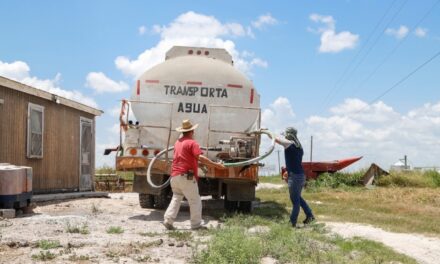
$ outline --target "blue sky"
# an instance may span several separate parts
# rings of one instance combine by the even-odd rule
[[[106,112],[97,121],[97,165],[111,164],[112,160],[101,155],[103,148],[118,143],[118,136],[115,132],[117,118],[114,113],[120,99],[129,97],[136,76],[162,60],[168,46],[185,44],[224,47],[234,56],[237,67],[252,79],[261,96],[264,124],[277,132],[290,125],[298,126],[304,146],[308,146],[313,134],[315,159],[329,160],[360,155],[365,156],[357,167],[364,167],[374,161],[386,168],[407,153],[413,166],[440,166],[440,100],[439,83],[440,57],[434,60],[378,101],[373,100],[440,50],[440,5],[438,0],[413,1],[397,0],[321,1],[85,1],[2,1],[0,23],[2,35],[0,43],[0,75],[20,81],[98,107]],[[271,157],[266,163],[275,165],[276,157]]]

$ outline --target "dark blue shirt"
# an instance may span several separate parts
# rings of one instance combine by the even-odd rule
[[[285,157],[286,168],[288,172],[289,173],[300,174],[304,174],[304,171],[302,167],[302,159],[304,152],[302,148],[299,148],[294,145],[296,144],[289,144],[291,145],[284,149]]]

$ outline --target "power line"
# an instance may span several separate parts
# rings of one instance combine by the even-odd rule
[[[413,75],[432,61],[437,58],[440,54],[440,50],[437,52],[427,60],[421,64],[409,73],[406,75],[393,85],[378,96],[368,103],[369,104],[358,111],[353,114],[355,114],[359,113],[363,111],[370,105],[376,102],[381,98],[390,92],[395,88],[411,77]]]
[[[392,90],[399,85],[405,81],[418,71],[428,64],[440,55],[440,51],[439,51],[431,57],[426,61],[420,65],[415,69],[400,80],[372,101],[369,103],[371,104],[375,102],[381,98]]]
[[[348,76],[335,92],[335,93],[332,94],[335,95],[344,87],[348,80],[352,77],[355,72],[363,62],[365,59],[370,53],[376,45],[385,32],[388,27],[393,23],[397,16],[401,11],[408,1],[409,0],[405,0],[396,12],[385,26],[381,33],[376,38],[373,43],[369,48],[362,58],[360,60],[350,72]],[[331,99],[330,97],[329,104],[334,97],[334,96]]]
[[[367,38],[367,40],[364,45],[360,48],[356,54],[347,65],[344,70],[343,72],[327,95],[326,96],[323,102],[324,104],[328,100],[330,96],[334,91],[337,87],[338,85],[343,79],[348,71],[351,67],[354,62],[360,54],[368,44],[371,39],[371,38],[385,18],[388,14],[391,9],[394,5],[397,0],[394,0],[389,6],[376,25],[370,33]]]
[[[360,48],[356,54],[347,65],[344,70],[343,72],[327,95],[326,96],[321,105],[325,105],[323,104],[326,103],[330,96],[335,90],[338,86],[338,85],[343,79],[348,71],[351,67],[354,62],[360,54],[368,44],[371,38],[385,18],[388,14],[391,9],[394,5],[397,0],[394,0],[391,4],[386,10],[376,25],[367,38],[367,40],[364,45]]]
[[[372,78],[372,77],[395,52],[408,38],[408,33],[402,40],[398,42],[398,43],[384,58],[371,73],[356,86],[357,90],[361,89],[366,82]],[[440,0],[436,1],[431,7],[417,23],[411,27],[409,31],[411,31],[415,29],[429,16],[436,6],[436,5],[440,3]]]

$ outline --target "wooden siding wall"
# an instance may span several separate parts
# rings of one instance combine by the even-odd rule
[[[95,124],[94,116],[90,114],[34,96],[0,86],[0,99],[4,99],[4,103],[0,105],[0,163],[10,163],[15,165],[28,166],[33,167],[33,189],[34,193],[43,193],[78,190],[79,186],[80,166],[79,168],[80,134],[80,116],[93,120],[93,132]],[[31,103],[44,106],[43,159],[28,159],[26,156],[27,138],[27,124],[28,104]],[[92,178],[94,174],[94,156],[95,132],[92,137]]]

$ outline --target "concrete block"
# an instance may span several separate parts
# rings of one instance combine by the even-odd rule
[[[7,218],[15,218],[15,209],[0,209],[0,217]]]

